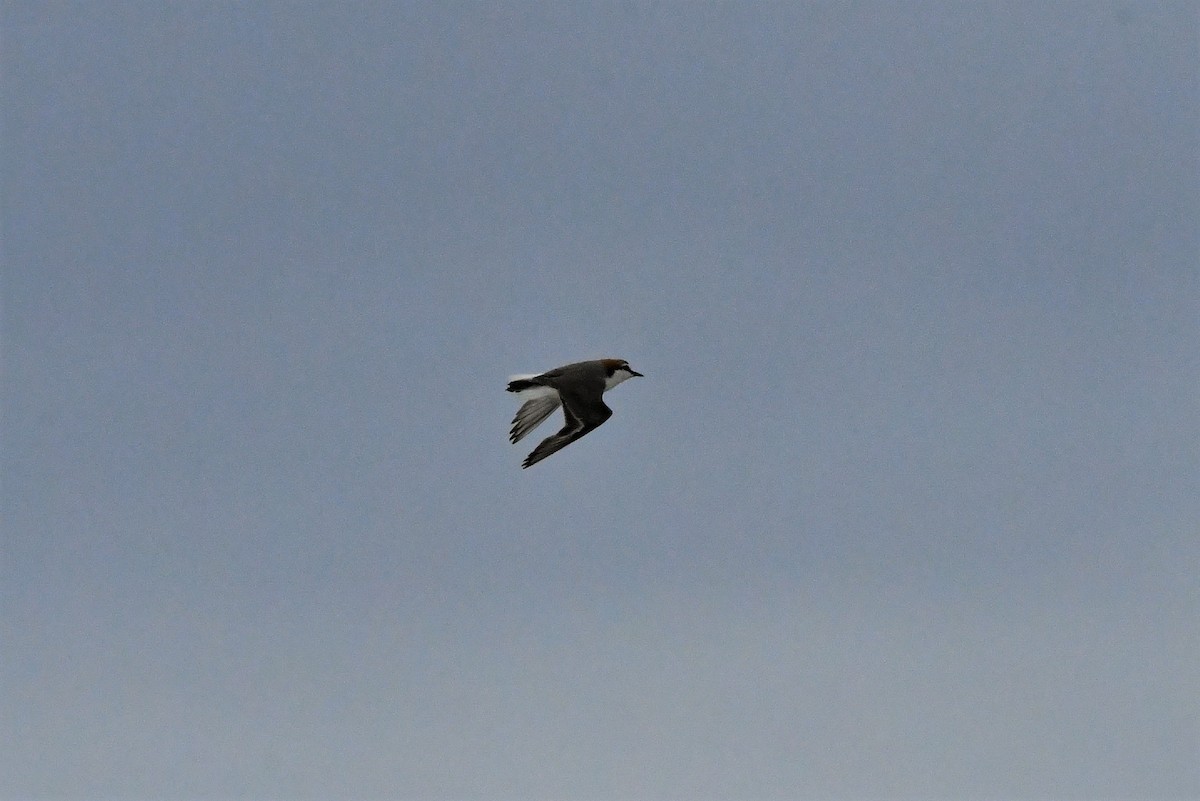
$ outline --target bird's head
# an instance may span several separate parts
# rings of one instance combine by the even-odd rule
[[[633,377],[644,377],[642,374],[632,369],[626,360],[606,358],[601,360],[606,372],[606,389],[610,389],[614,387],[618,384]]]

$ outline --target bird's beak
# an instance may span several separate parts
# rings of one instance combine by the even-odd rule
[[[644,377],[644,375],[638,372],[631,370],[630,369],[631,376],[638,377]]]

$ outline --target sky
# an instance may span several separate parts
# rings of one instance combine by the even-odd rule
[[[1200,11],[1188,2],[445,3],[2,3],[2,548],[0,552],[0,798],[13,799],[1187,799],[1200,797],[1200,656]],[[506,378],[600,356],[627,359],[642,374],[605,396],[615,415],[599,430],[526,471],[519,464],[558,417],[514,447],[506,437],[517,404]]]

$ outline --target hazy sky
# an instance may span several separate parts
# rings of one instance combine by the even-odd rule
[[[690,798],[1179,799],[1200,797],[1200,20],[1195,3],[3,3],[3,501],[0,794],[5,799],[609,799]],[[604,355],[625,358],[646,375],[614,390],[607,425],[527,471],[519,463],[559,417],[512,447],[506,376]]]

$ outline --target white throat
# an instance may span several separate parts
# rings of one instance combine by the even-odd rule
[[[632,373],[622,367],[614,371],[612,377],[606,377],[605,391],[610,390],[624,381],[632,377]]]

